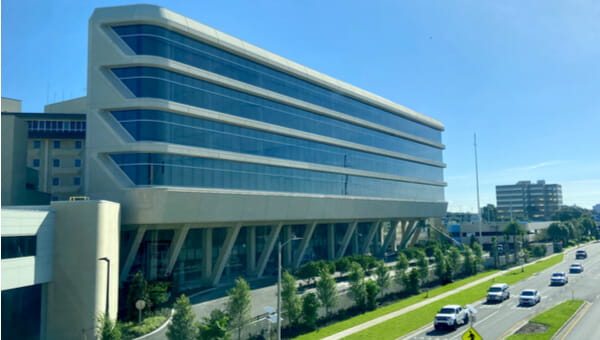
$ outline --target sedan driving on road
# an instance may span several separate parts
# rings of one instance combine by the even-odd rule
[[[540,302],[541,301],[541,297],[539,293],[536,289],[526,289],[521,292],[519,299],[519,303],[522,305],[534,305]]]
[[[577,250],[575,255],[576,259],[586,259],[587,257],[587,252],[584,250]]]
[[[568,278],[565,272],[556,272],[552,274],[550,282],[551,285],[565,285],[567,282],[568,284]]]
[[[575,263],[570,266],[569,271],[571,273],[582,273],[584,270],[584,268],[582,264]]]

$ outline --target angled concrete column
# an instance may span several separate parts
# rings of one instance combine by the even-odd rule
[[[335,225],[333,224],[328,224],[327,227],[327,242],[328,260],[334,260],[335,258]]]
[[[210,280],[212,276],[212,234],[213,228],[203,228],[202,231],[202,279],[203,283],[207,285],[211,283]]]
[[[317,224],[315,221],[307,226],[301,240],[298,250],[298,254],[294,262],[294,268],[297,269],[300,265],[313,234]]]
[[[390,244],[393,239],[394,239],[397,228],[397,226],[399,222],[394,220],[391,223],[390,229],[383,242],[382,246],[379,251],[379,256],[384,256],[386,251]]]
[[[414,231],[411,239],[407,245],[407,247],[410,247],[414,245],[418,239],[423,229],[422,229],[421,225],[417,220],[415,227],[415,231]]]
[[[187,236],[189,230],[191,226],[189,224],[185,224],[182,228],[175,229],[175,234],[172,242],[169,249],[169,257],[167,267],[165,272],[165,276],[169,276],[171,273],[175,264],[182,247]]]
[[[247,237],[246,244],[247,245],[246,249],[247,251],[246,256],[247,260],[246,267],[246,273],[249,275],[253,275],[256,269],[256,226],[249,226],[246,233]]]
[[[144,226],[138,227],[134,241],[125,261],[123,268],[120,275],[120,281],[122,282],[126,280],[129,274],[129,272],[139,249],[141,243],[148,227]]]
[[[345,253],[349,243],[356,229],[357,223],[359,222],[355,221],[351,223],[350,223],[342,240],[342,243],[336,255],[336,259],[338,259],[342,257]]]
[[[369,230],[361,250],[360,253],[362,254],[366,254],[369,250],[369,248],[375,235],[381,224],[381,220],[377,220],[376,222],[372,222]]]
[[[233,246],[242,227],[241,223],[239,223],[229,229],[226,236],[225,241],[219,252],[219,256],[215,265],[214,270],[212,274],[211,282],[212,286],[216,286],[220,279],[225,266],[229,259]]]
[[[279,234],[283,224],[279,222],[279,224],[271,227],[271,230],[264,248],[259,259],[257,266],[257,277],[261,277],[263,274],[267,263],[276,242],[279,236]]]
[[[404,229],[399,247],[400,249],[404,249],[412,236],[415,232],[417,228],[418,220],[414,220],[410,221],[406,221],[404,224],[408,226]]]

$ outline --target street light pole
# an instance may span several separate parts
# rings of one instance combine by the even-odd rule
[[[101,261],[106,261],[107,265],[107,273],[106,292],[106,304],[105,309],[106,309],[105,313],[105,317],[109,319],[109,294],[110,274],[110,261],[111,260],[106,257],[102,257],[102,258],[97,259]]]
[[[281,282],[281,272],[282,268],[281,259],[282,255],[281,254],[282,247],[283,247],[288,243],[295,240],[300,240],[303,238],[299,238],[294,236],[282,244],[280,240],[278,243],[278,269],[277,292],[277,340],[281,340]]]

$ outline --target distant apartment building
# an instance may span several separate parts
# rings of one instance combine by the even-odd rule
[[[560,184],[546,184],[544,180],[538,180],[535,184],[530,181],[520,181],[513,185],[502,185],[496,186],[496,197],[498,214],[498,218],[504,220],[522,219],[538,221],[550,220],[552,216],[562,206],[562,189]]]
[[[82,195],[83,189],[83,172],[85,153],[85,139],[86,123],[85,108],[85,97],[74,100],[46,106],[45,113],[20,113],[20,105],[9,105],[18,101],[2,98],[2,116],[3,124],[14,121],[14,128],[5,131],[13,135],[14,143],[5,143],[16,148],[25,148],[18,152],[7,152],[6,156],[13,155],[25,156],[26,175],[25,185],[27,189],[49,194],[52,201],[67,200],[72,196]],[[10,204],[19,204],[6,199],[3,180],[3,205]],[[16,184],[16,181],[6,181],[7,188]],[[14,176],[21,176],[22,168],[18,168]],[[10,138],[3,132],[3,143],[5,138]]]

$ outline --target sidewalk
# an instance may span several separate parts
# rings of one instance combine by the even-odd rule
[[[403,314],[417,309],[430,303],[441,299],[489,280],[505,274],[515,269],[514,266],[513,268],[505,270],[470,283],[453,290],[428,299],[396,311],[374,319],[324,338],[322,340],[332,340],[341,339],[348,336],[384,322]],[[550,256],[527,264],[524,266],[529,266],[543,260],[550,258]],[[556,256],[556,254],[551,256]]]

